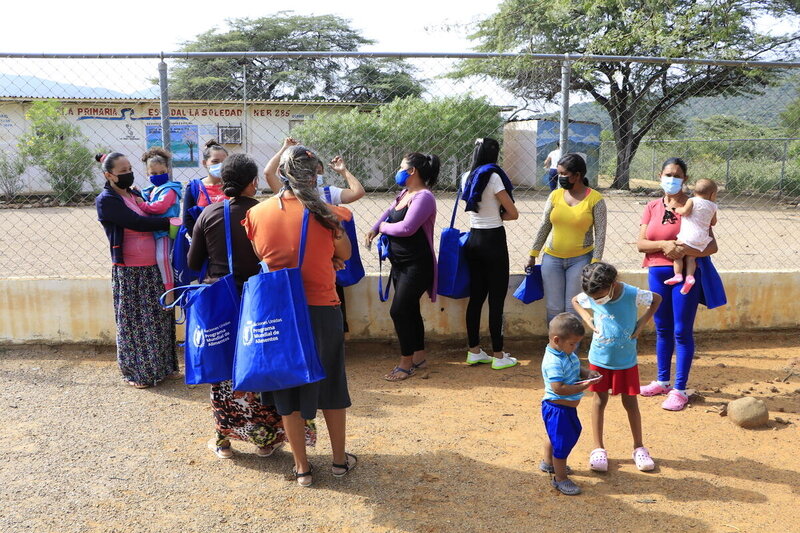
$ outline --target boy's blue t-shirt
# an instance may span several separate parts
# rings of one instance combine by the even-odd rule
[[[580,380],[580,362],[577,354],[567,354],[561,351],[554,349],[548,345],[545,352],[542,363],[542,374],[545,386],[545,392],[543,400],[567,400],[571,401],[580,400],[584,393],[582,391],[578,393],[566,396],[557,395],[552,389],[551,382],[561,382],[565,384],[573,384]]]
[[[637,341],[630,338],[636,327],[639,306],[648,307],[653,303],[653,292],[622,283],[623,290],[621,294],[611,301],[602,305],[597,304],[595,300],[584,293],[580,293],[577,297],[578,302],[582,307],[593,311],[593,318],[595,326],[599,333],[594,333],[589,352],[589,361],[592,365],[613,370],[621,370],[631,368],[637,364]]]

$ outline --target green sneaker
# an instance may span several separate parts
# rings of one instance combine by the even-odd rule
[[[482,349],[477,355],[467,350],[467,356],[466,363],[470,365],[485,363],[493,363],[494,358],[485,353]]]
[[[499,370],[515,366],[519,363],[516,358],[510,356],[510,354],[503,352],[503,358],[492,358],[492,369]]]

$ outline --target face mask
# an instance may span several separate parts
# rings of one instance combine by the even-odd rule
[[[683,179],[669,176],[661,176],[661,186],[664,191],[667,195],[674,195],[679,193],[682,189],[683,183]]]
[[[407,170],[401,170],[396,173],[395,178],[396,184],[400,186],[405,186],[410,175]]]
[[[118,180],[116,184],[118,188],[126,190],[132,186],[134,182],[134,175],[132,172],[128,172],[128,173],[117,175],[116,176]]]
[[[324,184],[324,175],[317,175],[317,187],[322,187]]]
[[[149,180],[154,186],[158,187],[168,182],[169,180],[169,176],[168,172],[163,174],[153,175],[149,176]]]
[[[216,178],[221,178],[221,173],[222,163],[216,163],[218,164],[211,165],[208,169],[209,175]]]
[[[568,176],[564,176],[560,175],[558,177],[559,184],[563,189],[568,190],[572,189],[574,185],[574,183],[570,182]]]
[[[597,305],[604,305],[608,303],[608,302],[612,300],[613,290],[613,286],[612,286],[607,295],[601,298],[597,299],[594,300]]]

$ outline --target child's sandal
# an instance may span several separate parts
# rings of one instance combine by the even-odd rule
[[[589,462],[591,470],[599,472],[607,472],[608,468],[608,458],[607,451],[602,448],[598,448],[593,450],[590,454]]]
[[[332,475],[337,478],[340,478],[346,475],[357,466],[357,458],[355,455],[345,452],[346,459],[345,464],[338,464],[332,463]],[[343,470],[343,472],[336,472],[335,469]]]

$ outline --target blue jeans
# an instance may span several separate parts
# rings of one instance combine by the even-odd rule
[[[570,300],[582,291],[582,272],[584,267],[591,262],[592,252],[583,255],[571,258],[562,259],[547,254],[543,254],[541,263],[544,293],[548,324],[554,317],[563,312],[570,312],[577,315]]]
[[[662,296],[662,302],[654,316],[656,333],[657,379],[666,382],[670,381],[672,358],[674,352],[676,357],[676,371],[674,388],[682,390],[686,388],[695,349],[693,328],[702,289],[699,269],[695,272],[696,283],[687,295],[680,294],[682,283],[671,286],[665,285],[664,281],[675,275],[672,266],[649,267],[648,278],[649,290]]]
[[[548,184],[551,190],[555,190],[558,186],[558,173],[557,169],[549,169],[543,177],[543,181]]]

